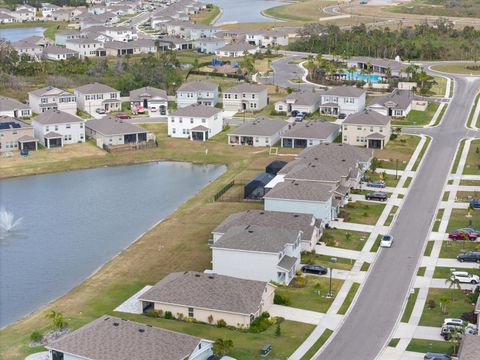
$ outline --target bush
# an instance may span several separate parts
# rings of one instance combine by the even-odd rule
[[[172,312],[168,311],[165,311],[165,319],[174,319]]]
[[[396,134],[392,133],[390,136],[390,140],[394,140],[399,136]]]
[[[431,310],[435,308],[436,306],[436,304],[434,300],[432,299],[431,298],[428,302],[428,308]]]
[[[476,303],[480,294],[480,287],[477,286],[475,290],[467,295],[470,302],[472,303]]]
[[[473,324],[477,324],[477,316],[473,311],[471,312],[466,312],[461,315],[461,319]]]
[[[43,334],[38,331],[33,331],[30,336],[30,340],[33,342],[40,342],[43,338]]]
[[[307,282],[307,278],[303,277],[296,277],[292,282],[292,287],[297,288],[303,288],[305,287]]]
[[[275,294],[274,297],[274,304],[289,306],[291,303],[290,298],[286,295]]]
[[[209,324],[212,324],[214,320],[213,315],[209,315],[207,319]]]
[[[160,315],[154,310],[146,310],[144,314],[149,317],[157,317]]]
[[[221,319],[217,321],[217,327],[219,328],[223,328],[227,326],[226,321],[222,319]]]
[[[273,323],[270,319],[270,315],[268,312],[264,312],[252,322],[250,326],[249,331],[253,333],[259,333],[264,331],[269,328],[272,324]]]
[[[284,111],[276,111],[274,108],[270,113],[271,116],[287,116],[287,113]]]

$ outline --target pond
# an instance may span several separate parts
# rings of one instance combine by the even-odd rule
[[[223,9],[223,15],[218,19],[217,24],[228,23],[239,23],[262,22],[270,22],[279,21],[272,18],[266,17],[261,14],[262,11],[275,6],[285,5],[285,2],[270,0],[202,0],[202,2],[216,5]]]
[[[12,42],[18,41],[31,36],[43,36],[45,29],[44,27],[29,27],[7,28],[0,28],[0,37]]]
[[[180,205],[189,199],[226,170],[225,166],[207,165],[173,162],[159,162],[146,164],[85,170],[4,180],[0,181],[0,214],[0,228],[9,225],[8,213],[13,214],[17,223],[9,232],[1,231],[0,236],[0,325],[4,326],[35,310],[67,292],[80,283],[106,262],[129,245],[152,226],[170,214]]]

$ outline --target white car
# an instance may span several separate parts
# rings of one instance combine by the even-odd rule
[[[390,235],[383,235],[383,236],[380,243],[380,247],[389,248],[392,246],[393,241],[393,237]]]
[[[445,326],[449,325],[454,326],[462,326],[464,325],[464,321],[462,319],[454,318],[445,318],[443,324]]]
[[[474,285],[479,283],[480,279],[478,275],[471,274],[467,272],[463,271],[453,271],[451,274],[451,278],[457,280],[461,283],[467,283],[474,284]]]

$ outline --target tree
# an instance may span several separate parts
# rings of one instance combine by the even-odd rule
[[[281,335],[281,327],[279,322],[278,321],[276,327],[275,332],[275,336],[280,337]]]
[[[440,307],[443,315],[444,313],[444,315],[448,314],[447,309],[447,307],[450,303],[450,301],[448,297],[447,296],[443,296],[439,298],[440,303]]]
[[[67,324],[62,313],[54,310],[50,310],[45,316],[46,318],[51,319],[50,320],[52,327],[56,330],[60,330],[66,327],[68,325]]]
[[[232,340],[228,339],[217,338],[214,343],[213,350],[214,354],[218,356],[224,356],[228,354],[232,349],[234,345]]]
[[[461,286],[459,281],[460,280],[456,279],[453,275],[445,280],[445,282],[448,286],[451,291],[451,299],[452,301],[456,301],[455,294],[455,290],[461,290]]]

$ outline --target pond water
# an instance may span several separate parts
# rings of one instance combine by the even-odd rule
[[[5,212],[11,212],[15,218],[14,222],[21,219],[10,232],[0,232],[0,325],[5,326],[67,292],[80,283],[107,261],[129,245],[145,231],[170,214],[179,206],[224,172],[226,168],[222,166],[171,162],[160,162],[137,165],[94,169],[10,179],[0,181],[0,228],[5,227],[9,219]]]
[[[223,15],[218,19],[217,24],[226,23],[239,23],[262,22],[270,22],[279,21],[262,15],[261,12],[269,8],[287,4],[284,2],[269,0],[202,0],[202,2],[216,5],[223,9]]]
[[[12,42],[18,41],[31,36],[43,36],[45,29],[44,27],[29,27],[7,28],[0,28],[0,37]]]

